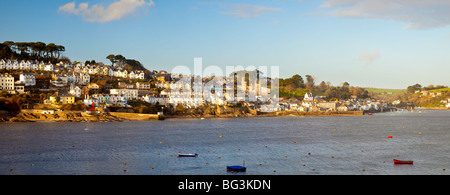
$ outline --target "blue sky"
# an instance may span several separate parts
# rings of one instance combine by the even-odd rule
[[[385,88],[405,88],[418,82],[425,86],[431,84],[450,85],[450,6],[450,2],[445,0],[424,1],[420,0],[238,0],[219,1],[177,0],[47,0],[43,1],[1,0],[0,5],[2,11],[0,37],[0,42],[9,41],[39,41],[66,46],[64,55],[75,61],[95,60],[110,63],[105,57],[110,54],[121,54],[127,58],[139,60],[150,70],[169,70],[178,65],[193,66],[193,58],[203,57],[203,66],[216,65],[221,67],[230,66],[280,66],[280,76],[286,78],[295,74],[315,76],[317,82],[329,81],[335,86],[347,81],[353,86]]]

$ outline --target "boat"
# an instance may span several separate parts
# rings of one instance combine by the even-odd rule
[[[178,155],[178,157],[198,157],[198,154],[194,153],[183,153],[179,152]]]
[[[394,164],[413,164],[413,162],[414,161],[410,160],[407,161],[394,159],[393,162],[394,160]]]
[[[246,172],[245,161],[243,161],[243,166],[227,166],[227,171],[238,172]]]
[[[240,166],[227,166],[227,171],[242,172],[246,172],[246,167]]]

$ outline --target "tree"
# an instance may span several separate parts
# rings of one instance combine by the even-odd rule
[[[291,78],[294,84],[297,88],[301,87],[302,89],[304,86],[304,81],[302,77],[300,75],[296,74],[297,75],[292,76],[292,78]]]
[[[12,53],[12,51],[9,46],[8,46],[4,44],[0,44],[0,59],[3,59],[10,58],[10,57]]]
[[[348,87],[346,88],[350,87],[350,84],[348,82],[344,82],[343,85],[343,87]]]
[[[319,84],[319,87],[320,91],[321,91],[325,92],[328,88],[327,83],[326,85],[325,81],[323,81]]]
[[[57,48],[57,46],[53,43],[49,43],[51,44],[46,45],[45,50],[47,57],[47,59],[50,53],[51,59],[52,61],[54,58],[54,54]]]
[[[57,59],[59,62],[60,58],[61,53],[65,51],[65,47],[61,45],[56,45],[55,50],[56,55],[57,53]]]
[[[308,89],[311,93],[314,89],[315,82],[313,76],[309,75],[306,75],[306,81],[307,79],[306,88],[307,89]]]
[[[415,91],[419,90],[423,87],[419,84],[414,84],[416,85],[408,86],[407,88],[407,92],[410,93],[415,93]]]
[[[37,50],[37,55],[38,57],[42,57],[43,52],[45,51],[46,45],[45,43],[41,42],[36,42],[35,44],[34,42],[33,48],[36,52]]]
[[[123,67],[125,65],[126,59],[125,57],[119,54],[120,55],[116,55],[115,58],[117,61],[118,63],[119,61],[119,66]]]
[[[109,59],[111,62],[113,67],[117,61],[117,59],[116,59],[114,54],[111,54],[107,56],[106,59]]]

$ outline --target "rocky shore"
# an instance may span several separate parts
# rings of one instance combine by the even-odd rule
[[[122,113],[104,113],[93,115],[89,115],[85,113],[62,113],[46,114],[22,112],[14,117],[0,118],[0,122],[111,122],[134,121],[157,120],[161,120],[161,116],[150,114]],[[282,111],[265,113],[256,111],[246,108],[238,109],[233,112],[225,112],[218,110],[212,110],[212,112],[195,112],[172,114],[165,115],[164,118],[234,118],[257,117],[271,117],[284,116],[303,117],[326,116],[361,116],[365,113],[361,111],[349,111],[343,112],[333,111],[311,112]]]
[[[220,114],[213,114],[209,113],[203,114],[177,114],[165,116],[167,118],[235,118],[258,117],[290,117],[288,116],[295,117],[306,117],[329,116],[360,116],[364,115],[363,111],[347,111],[343,112],[333,111],[309,112],[284,111],[283,111],[278,112],[260,113],[240,112]]]
[[[127,119],[118,117],[108,114],[88,115],[84,113],[59,113],[51,114],[29,113],[23,113],[23,112],[14,117],[9,118],[4,118],[0,119],[0,121],[5,122],[119,122]]]

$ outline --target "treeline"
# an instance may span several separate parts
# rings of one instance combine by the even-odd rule
[[[71,62],[67,57],[63,57],[61,53],[65,52],[65,47],[61,45],[57,45],[53,43],[48,44],[41,42],[20,42],[6,41],[0,44],[0,59],[4,59],[27,60],[34,60],[50,62],[55,63],[62,61],[66,61]]]
[[[342,86],[331,86],[331,83],[323,81],[318,85],[316,85],[315,78],[310,75],[305,75],[306,83],[302,76],[296,74],[290,78],[284,79],[280,79],[280,95],[285,96],[301,97],[305,95],[305,93],[313,93],[313,95],[324,95],[328,100],[337,99],[348,99],[352,96],[356,96],[359,98],[368,98],[369,96],[368,91],[364,90],[363,88],[350,86],[349,82],[345,82]]]
[[[145,74],[145,80],[150,79],[151,79],[150,75],[151,71],[147,69],[137,60],[132,59],[128,59],[125,57],[119,54],[119,55],[110,54],[105,58],[111,61],[113,67],[121,67],[129,72],[136,70],[140,70],[144,72]]]
[[[349,99],[353,96],[355,96],[358,98],[363,98],[361,99],[369,98],[369,94],[368,91],[360,87],[356,87],[350,86],[349,82],[345,82],[342,86],[334,87],[333,86],[329,87],[328,88],[325,93],[325,96],[329,99],[334,99],[338,100],[343,99]]]
[[[415,91],[428,90],[440,89],[444,88],[448,88],[448,86],[440,85],[430,85],[426,87],[422,87],[422,85],[418,84],[414,84],[416,85],[408,86],[407,88],[407,92],[411,93],[415,93]]]
[[[128,59],[120,54],[118,55],[111,54],[107,56],[106,59],[110,60],[112,64],[112,66],[117,66],[121,67],[130,72],[130,71],[135,70],[140,70],[144,71],[147,70],[139,61],[132,59]]]

